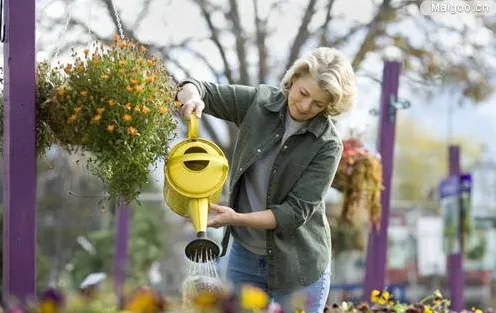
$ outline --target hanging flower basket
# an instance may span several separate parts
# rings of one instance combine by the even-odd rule
[[[37,73],[37,117],[38,149],[40,156],[51,144],[56,144],[70,152],[80,152],[87,155],[86,163],[90,171],[105,183],[109,198],[123,196],[127,202],[136,200],[143,185],[148,181],[150,168],[158,159],[166,157],[169,143],[175,133],[176,123],[170,113],[174,105],[174,88],[165,66],[155,58],[147,56],[145,47],[124,40],[115,35],[113,45],[106,47],[102,44],[96,43],[91,48],[78,53],[73,50],[71,62],[53,67],[47,62],[39,63]]]
[[[362,225],[355,225],[354,218],[359,208],[365,209],[368,213],[368,217],[371,225],[374,229],[378,229],[380,222],[381,206],[380,197],[383,186],[382,181],[382,165],[379,158],[374,154],[365,149],[359,139],[355,138],[350,138],[343,141],[344,147],[343,154],[332,186],[343,193],[343,205],[341,219],[347,222],[348,226],[362,227]]]
[[[80,150],[91,154],[87,164],[92,173],[101,178],[105,184],[110,197],[124,196],[128,202],[136,199],[142,187],[148,180],[150,166],[160,158],[165,157],[170,139],[173,137],[176,125],[170,113],[172,108],[174,91],[167,71],[163,64],[153,57],[148,58],[144,47],[124,40],[116,35],[112,46],[106,48],[100,44],[95,44],[92,49],[86,49],[80,54],[73,52],[71,63],[63,64],[56,68],[62,76],[61,83],[46,105],[47,122],[57,139],[57,143],[70,152]]]

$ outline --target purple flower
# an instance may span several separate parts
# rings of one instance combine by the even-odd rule
[[[39,302],[49,301],[53,301],[57,306],[62,304],[64,300],[64,298],[63,294],[59,291],[53,288],[51,288],[44,290],[39,296]]]

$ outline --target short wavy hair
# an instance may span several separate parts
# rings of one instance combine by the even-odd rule
[[[296,60],[290,68],[286,72],[281,81],[280,87],[284,94],[288,96],[293,80],[306,74],[310,74],[313,79],[317,82],[320,89],[327,92],[331,95],[332,99],[324,111],[324,115],[335,117],[345,112],[348,112],[355,100],[357,91],[355,75],[351,64],[343,53],[333,48],[324,47],[320,47]]]

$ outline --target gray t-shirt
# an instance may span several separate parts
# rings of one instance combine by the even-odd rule
[[[307,124],[307,121],[302,122],[293,120],[287,111],[285,123],[285,132],[280,142],[271,148],[246,170],[240,183],[240,191],[237,211],[241,213],[245,213],[266,210],[266,204],[267,192],[271,169],[281,147],[290,136],[295,134]],[[247,227],[236,226],[232,228],[232,233],[235,239],[244,247],[255,254],[262,255],[266,255],[266,230]]]

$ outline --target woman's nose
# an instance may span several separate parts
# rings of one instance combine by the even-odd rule
[[[303,99],[301,102],[301,109],[304,113],[305,112],[311,109],[312,100],[310,99]]]

